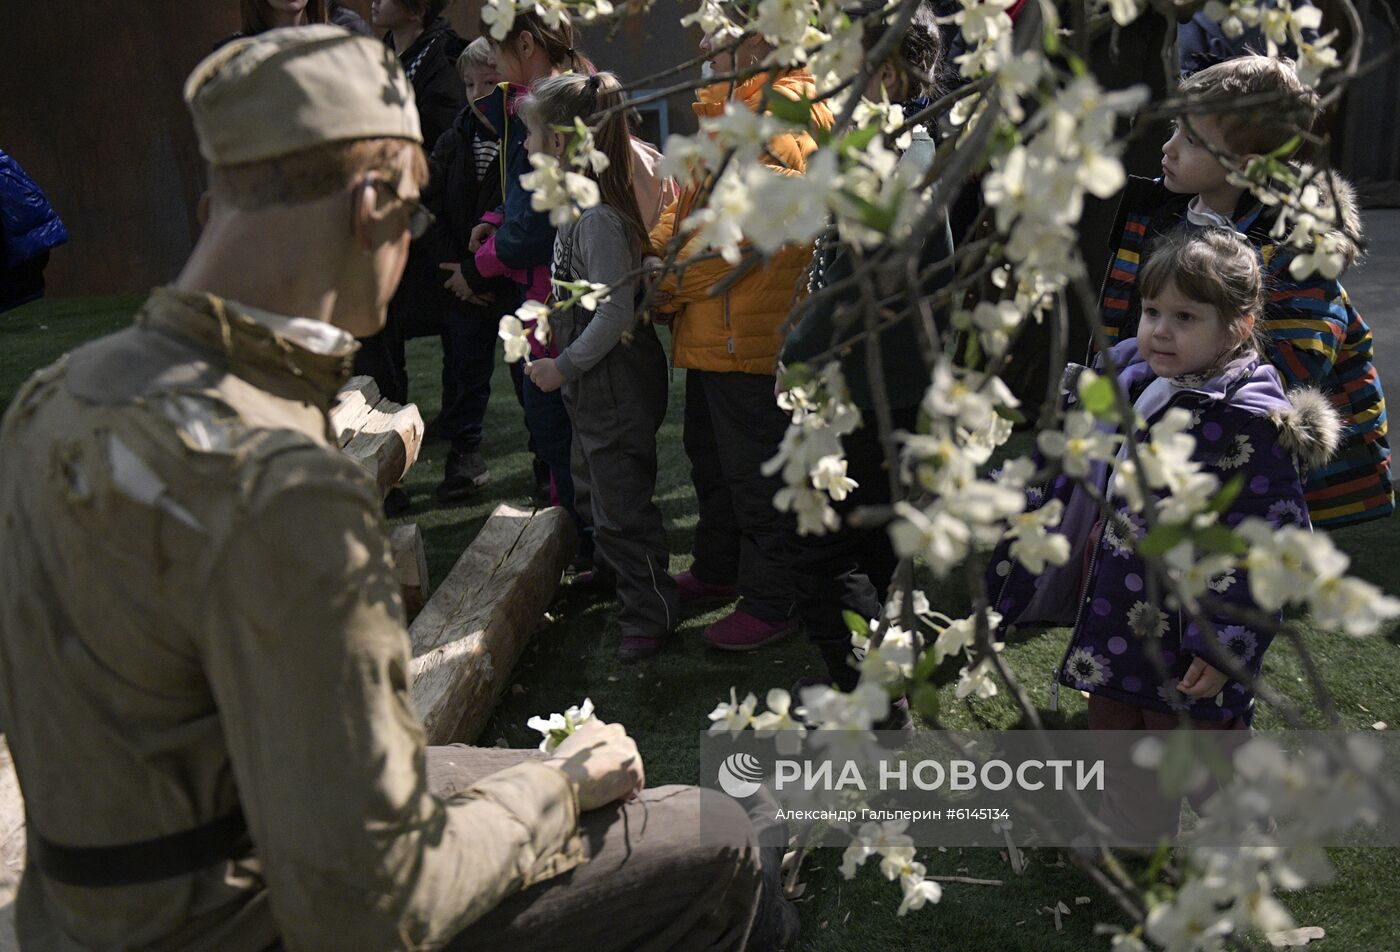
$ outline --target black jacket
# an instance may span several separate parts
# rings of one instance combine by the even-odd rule
[[[397,54],[414,89],[424,143],[430,148],[449,129],[466,99],[465,87],[455,68],[455,61],[467,44],[442,17],[435,18],[407,49]],[[391,306],[392,318],[399,322],[401,334],[406,338],[435,335],[441,332],[444,316],[457,300],[442,287],[448,275],[438,267],[443,262],[457,260],[454,256],[438,258],[434,247],[420,239],[412,245],[405,271]],[[393,50],[393,36],[391,32],[384,37],[385,44]]]
[[[436,17],[406,51],[396,51],[414,90],[424,142],[431,145],[449,128],[466,101],[466,90],[454,64],[468,43],[455,32],[444,18]],[[384,43],[394,49],[392,33],[384,35]]]
[[[500,96],[488,96],[477,105],[487,115],[484,121],[469,104],[461,110],[452,126],[437,139],[430,157],[430,180],[422,195],[422,202],[439,220],[417,244],[420,253],[430,254],[434,263],[459,262],[467,281],[477,293],[512,292],[515,284],[506,278],[487,279],[481,277],[475,266],[475,256],[468,248],[470,233],[486,213],[496,209],[503,203],[500,149],[486,172],[479,177],[473,153],[473,144],[478,141],[497,142],[498,136],[491,123],[491,114],[499,104]]]

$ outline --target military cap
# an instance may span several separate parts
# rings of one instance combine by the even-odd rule
[[[412,88],[395,55],[384,43],[327,24],[273,30],[230,42],[202,61],[187,79],[184,96],[193,117],[202,155],[214,167],[272,159],[329,143],[375,138],[400,138],[422,143],[420,124]]]

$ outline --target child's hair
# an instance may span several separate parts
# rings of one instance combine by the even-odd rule
[[[578,73],[568,73],[537,80],[521,107],[521,112],[530,129],[542,131],[560,127],[572,128],[576,117],[586,120],[605,110],[612,110],[609,115],[591,126],[596,148],[608,157],[609,165],[600,173],[595,173],[590,166],[582,172],[597,182],[602,202],[610,206],[622,217],[635,253],[640,255],[647,245],[648,233],[633,187],[633,156],[627,108],[618,108],[627,102],[617,77],[606,71],[588,76]]]
[[[568,67],[581,72],[593,72],[593,64],[583,53],[575,48],[576,39],[570,15],[562,9],[555,11],[558,21],[557,26],[551,26],[533,9],[517,11],[509,31],[504,39],[497,41],[490,33],[491,25],[482,19],[479,24],[479,31],[483,37],[489,37],[493,47],[501,47],[524,33],[530,33],[537,44],[542,47],[551,65]]]
[[[922,0],[916,9],[909,25],[889,59],[905,82],[904,99],[911,99],[936,96],[939,90],[937,76],[943,55],[943,39],[934,14],[927,0]],[[852,19],[860,18],[863,28],[862,47],[868,54],[892,26],[890,13],[882,16],[876,14],[888,7],[886,0],[861,0],[846,11]]]
[[[490,43],[485,37],[478,37],[468,44],[456,61],[457,72],[465,79],[468,70],[481,70],[485,71],[497,69]]]
[[[1242,348],[1250,348],[1262,355],[1265,351],[1259,322],[1265,302],[1264,279],[1257,255],[1247,238],[1230,229],[1213,227],[1199,229],[1183,226],[1154,243],[1138,280],[1143,298],[1155,297],[1169,284],[1189,300],[1212,305],[1238,340],[1237,346],[1221,356],[1225,357]]]
[[[1197,72],[1182,82],[1179,92],[1189,102],[1191,115],[1208,114],[1219,124],[1227,148],[1238,154],[1268,153],[1280,148],[1301,132],[1310,130],[1319,113],[1318,93],[1301,82],[1291,61],[1260,55],[1248,55],[1220,63]],[[1242,96],[1273,95],[1271,101],[1242,106],[1235,105]]]

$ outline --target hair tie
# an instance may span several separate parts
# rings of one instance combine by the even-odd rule
[[[596,93],[599,87],[599,74],[594,73],[589,75],[587,82],[588,89],[592,92]]]

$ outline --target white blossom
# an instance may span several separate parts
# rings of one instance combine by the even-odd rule
[[[551,753],[569,736],[594,719],[594,707],[591,699],[586,698],[582,704],[568,708],[563,714],[555,713],[546,717],[536,716],[527,720],[527,726],[543,735],[539,750],[546,753]]]
[[[737,701],[736,690],[731,686],[730,699],[728,703],[720,702],[709,715],[711,722],[709,733],[729,733],[733,738],[750,726],[757,703],[757,698],[753,693],[749,693],[742,702]]]
[[[1082,411],[1071,411],[1066,414],[1063,431],[1044,429],[1037,435],[1037,445],[1046,456],[1060,460],[1064,472],[1071,477],[1081,479],[1087,477],[1094,462],[1105,462],[1113,460],[1123,440],[1122,436],[1102,431],[1092,414]]]

